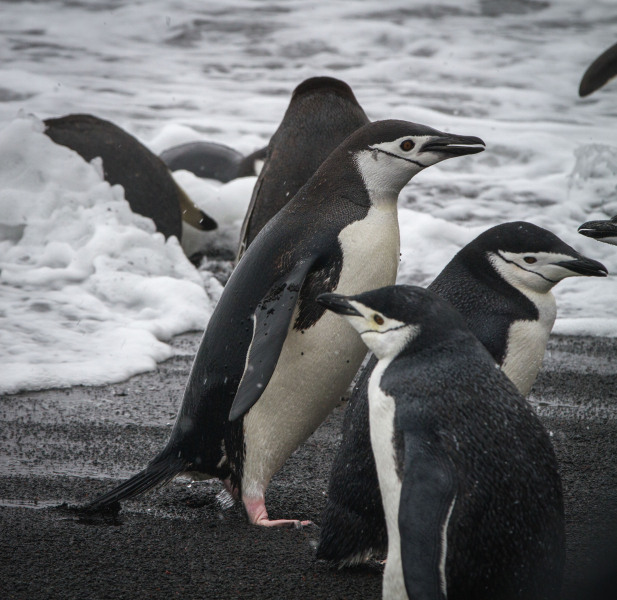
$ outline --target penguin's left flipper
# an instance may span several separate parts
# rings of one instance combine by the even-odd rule
[[[400,535],[401,559],[405,585],[409,598],[422,598],[428,600],[445,600],[447,591],[445,569],[447,544],[446,540],[448,523],[456,498],[455,484],[456,480],[454,466],[435,436],[431,438],[424,432],[416,430],[405,432],[404,470],[400,500],[398,520]]]
[[[292,271],[276,281],[259,303],[253,315],[253,336],[248,351],[244,371],[229,414],[229,420],[233,421],[246,413],[258,400],[267,386],[277,364],[289,327],[303,282],[318,257],[314,255],[296,263]]]

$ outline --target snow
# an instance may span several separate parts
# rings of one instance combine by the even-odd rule
[[[581,222],[617,215],[617,86],[614,82],[584,100],[576,96],[581,76],[592,60],[615,41],[614,1],[542,0],[415,0],[331,2],[327,0],[251,1],[156,0],[127,3],[116,0],[53,0],[4,4],[2,12],[0,90],[0,392],[119,381],[175,354],[174,335],[204,328],[221,291],[212,260],[195,270],[174,238],[166,241],[149,220],[130,212],[121,188],[102,181],[100,160],[88,164],[72,151],[52,143],[43,133],[42,119],[86,111],[118,124],[156,152],[187,141],[207,140],[225,144],[246,154],[265,145],[281,120],[293,88],[308,76],[330,75],[348,82],[371,120],[399,117],[439,129],[483,138],[488,148],[483,154],[448,160],[416,176],[402,192],[400,201],[401,251],[400,283],[428,284],[461,246],[485,229],[504,221],[527,220],[552,231],[584,254],[604,263],[611,273],[617,272],[617,250],[576,233]],[[554,330],[564,334],[617,336],[617,277],[569,279],[555,287],[559,315]],[[224,184],[199,179],[181,170],[175,178],[199,206],[221,224],[208,243],[233,254],[255,178],[247,178]]]

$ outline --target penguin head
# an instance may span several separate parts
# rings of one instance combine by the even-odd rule
[[[333,93],[347,99],[357,105],[357,101],[350,86],[342,80],[326,76],[320,76],[306,79],[295,88],[292,94],[292,101],[296,100],[302,96],[306,95],[324,93]]]
[[[473,259],[469,256],[473,254],[487,259],[497,274],[511,285],[523,292],[530,290],[537,293],[548,293],[553,286],[566,277],[577,276],[596,276],[603,277],[608,274],[607,269],[599,262],[582,255],[549,231],[530,223],[522,222],[513,222],[499,225],[488,230],[479,236],[461,252],[470,263]]]
[[[447,159],[483,151],[485,144],[480,138],[473,136],[463,136],[444,133],[423,125],[397,120],[387,120],[369,123],[348,137],[344,144],[345,150],[353,156],[355,164],[369,193],[392,192],[398,194],[405,184],[416,174],[425,168]]]
[[[381,288],[353,296],[345,296],[333,293],[320,294],[316,300],[330,310],[345,317],[354,328],[358,331],[367,347],[380,359],[394,358],[406,348],[422,345],[423,340],[429,339],[433,344],[440,338],[451,336],[455,331],[469,331],[461,315],[450,303],[428,290],[415,286],[395,285]]]
[[[617,245],[617,216],[609,220],[590,221],[583,224],[577,229],[579,233],[586,236],[608,244]]]

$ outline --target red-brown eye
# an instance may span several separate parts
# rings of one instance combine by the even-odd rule
[[[404,140],[400,145],[400,146],[402,150],[407,152],[414,148],[414,144],[415,145],[413,141],[408,139],[409,140]]]
[[[537,262],[537,260],[536,258],[531,256],[526,256],[528,257],[524,257],[524,261],[529,264],[532,264]]]
[[[373,318],[374,322],[378,324],[378,325],[382,325],[384,324],[384,320],[379,314],[375,314]]]

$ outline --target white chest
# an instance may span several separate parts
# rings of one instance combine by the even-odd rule
[[[341,317],[327,310],[316,324],[301,332],[290,328],[274,372],[263,394],[244,419],[245,456],[243,482],[243,494],[253,497],[262,495],[270,479],[292,452],[307,439],[337,404],[348,388],[366,353],[366,348],[357,332]],[[335,292],[350,295],[395,283],[399,259],[399,233],[396,206],[396,202],[371,208],[366,218],[351,224],[340,232],[339,239],[343,254],[343,264]],[[292,322],[297,316],[297,307]]]
[[[526,295],[534,302],[539,312],[539,319],[535,321],[516,321],[510,326],[507,343],[506,356],[501,369],[513,382],[521,393],[526,396],[531,389],[541,367],[548,339],[556,317],[556,305],[553,293],[533,294],[527,291]]]
[[[338,237],[343,253],[343,266],[335,292],[348,295],[360,293],[367,290],[394,284],[400,258],[400,238],[396,200],[374,204],[364,219],[354,222],[342,230]]]
[[[375,460],[386,520],[388,535],[388,555],[383,582],[383,598],[407,600],[403,576],[398,521],[401,490],[402,485],[397,473],[396,456],[394,442],[394,428],[395,404],[394,399],[383,392],[379,386],[382,375],[388,364],[387,360],[380,360],[373,371],[369,383],[369,416],[371,444]]]

